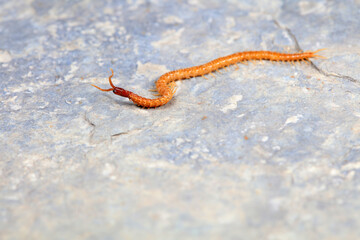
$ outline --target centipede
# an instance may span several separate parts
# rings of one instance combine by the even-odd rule
[[[91,85],[104,92],[113,91],[114,94],[127,98],[140,107],[149,108],[154,108],[162,106],[168,103],[173,97],[177,89],[175,82],[179,80],[187,79],[201,76],[206,78],[205,75],[212,74],[222,69],[239,63],[243,63],[259,61],[282,62],[287,62],[291,63],[300,62],[306,62],[310,63],[312,58],[326,58],[317,54],[317,53],[326,49],[321,49],[314,51],[304,51],[293,53],[283,53],[271,51],[248,51],[235,53],[230,55],[218,58],[204,64],[187,68],[171,71],[164,74],[156,81],[156,91],[158,92],[153,99],[143,97],[136,94],[123,88],[117,87],[113,84],[112,79],[114,75],[113,69],[110,69],[112,73],[109,77],[109,83],[112,88],[104,89],[92,84]]]

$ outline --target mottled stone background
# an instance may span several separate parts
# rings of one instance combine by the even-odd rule
[[[88,0],[0,0],[0,239],[267,239],[271,240],[336,239],[360,239],[360,0],[279,1],[153,0],[102,1]],[[159,76],[168,71],[204,63],[218,57],[245,50],[266,50],[286,52],[313,50],[328,48],[320,53],[328,59],[315,59],[312,64],[251,63],[223,70],[215,76],[200,77],[180,82],[175,97],[168,105],[155,109],[141,109],[124,98],[96,90],[90,83],[107,89],[111,67],[115,70],[114,84],[151,98],[150,90]]]

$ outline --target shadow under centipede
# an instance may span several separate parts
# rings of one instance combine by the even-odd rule
[[[134,104],[129,101],[126,101],[126,99],[124,100],[120,100],[112,98],[110,99],[114,100],[118,105],[125,106],[129,106],[133,107]]]

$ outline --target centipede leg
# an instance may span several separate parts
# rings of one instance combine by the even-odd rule
[[[313,58],[317,58],[326,59],[328,58],[320,55],[314,55]]]

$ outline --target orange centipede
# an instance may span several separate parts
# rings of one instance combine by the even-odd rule
[[[294,53],[283,53],[267,51],[252,51],[240,52],[213,60],[207,63],[197,66],[171,71],[162,75],[156,82],[156,90],[158,91],[157,98],[151,99],[142,97],[132,92],[119,87],[114,86],[111,79],[114,74],[113,70],[111,68],[112,73],[109,77],[110,89],[103,89],[93,84],[91,85],[102,91],[113,91],[114,94],[128,98],[136,104],[143,107],[150,108],[155,108],[166,104],[172,99],[176,91],[175,81],[185,79],[206,75],[223,68],[239,63],[245,63],[246,61],[261,60],[265,60],[279,62],[290,62],[292,63],[300,61],[305,61],[310,62],[309,58],[323,58],[325,57],[315,54],[325,49],[318,49],[320,50]]]

